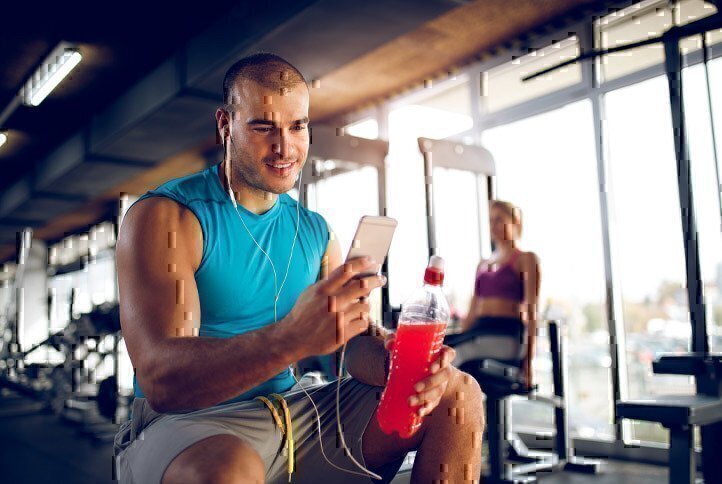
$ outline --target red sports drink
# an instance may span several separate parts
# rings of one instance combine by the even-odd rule
[[[423,418],[417,414],[423,402],[412,407],[408,402],[409,398],[417,393],[413,388],[416,383],[430,375],[430,366],[438,357],[442,345],[446,327],[449,317],[449,308],[441,288],[443,280],[443,258],[432,256],[424,278],[425,285],[416,291],[410,299],[402,305],[402,310],[391,356],[389,380],[383,393],[377,413],[377,417],[381,430],[389,435],[396,431],[402,438],[409,438],[420,428]]]

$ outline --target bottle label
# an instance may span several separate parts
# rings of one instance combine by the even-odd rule
[[[383,393],[377,416],[381,429],[386,433],[398,432],[402,438],[408,438],[414,434],[421,425],[422,419],[417,412],[421,405],[409,406],[408,399],[417,392],[413,388],[416,383],[430,375],[430,364],[437,359],[441,348],[447,322],[429,321],[410,324],[400,323],[396,335],[393,351],[391,357],[391,369],[387,385]]]

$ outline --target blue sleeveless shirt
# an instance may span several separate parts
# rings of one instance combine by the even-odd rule
[[[274,323],[274,279],[273,270],[268,260],[254,243],[239,218],[239,214],[258,243],[267,253],[275,266],[279,288],[283,281],[296,229],[297,202],[286,194],[279,195],[273,207],[259,216],[247,210],[239,204],[236,211],[217,174],[217,165],[195,174],[172,180],[143,195],[138,201],[157,196],[167,197],[186,207],[197,217],[203,232],[203,250],[201,262],[195,274],[201,309],[200,337],[228,338],[255,330]],[[301,206],[298,235],[286,281],[277,304],[277,317],[279,321],[289,313],[301,293],[318,279],[322,259],[330,237],[327,224],[322,216]],[[271,393],[281,393],[290,389],[295,383],[290,366],[270,379],[224,403],[246,400]],[[144,397],[142,390],[134,376],[134,389],[136,397]]]

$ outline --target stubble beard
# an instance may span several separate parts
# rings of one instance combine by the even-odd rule
[[[232,163],[232,176],[234,185],[240,184],[245,188],[249,189],[265,198],[270,194],[280,195],[289,191],[293,188],[297,179],[294,177],[292,182],[290,182],[288,187],[282,186],[275,186],[265,183],[264,178],[261,174],[262,170],[266,169],[266,161],[272,161],[264,158],[259,161],[252,160],[248,154],[242,150],[234,150],[232,147],[231,151]],[[298,163],[302,168],[303,164]]]

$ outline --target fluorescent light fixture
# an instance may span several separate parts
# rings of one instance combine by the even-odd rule
[[[69,73],[80,61],[82,57],[78,50],[68,47],[62,43],[46,60],[43,64],[27,82],[24,87],[23,94],[25,105],[38,106],[47,96]]]
[[[0,146],[4,145],[6,143],[7,139],[7,132],[5,131],[0,131]]]

